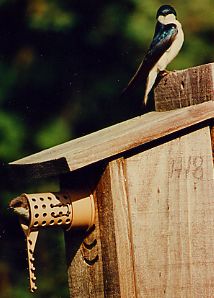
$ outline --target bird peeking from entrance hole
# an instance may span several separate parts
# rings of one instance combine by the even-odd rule
[[[156,16],[157,21],[154,34],[153,39],[149,48],[142,62],[134,75],[129,82],[127,86],[123,91],[122,94],[132,95],[132,91],[139,86],[143,89],[144,102],[145,106],[147,105],[148,95],[152,88],[159,72],[164,72],[168,64],[176,57],[180,50],[182,46],[184,40],[184,36],[181,24],[176,17],[177,15],[175,10],[172,6],[168,5],[162,5],[158,10]]]

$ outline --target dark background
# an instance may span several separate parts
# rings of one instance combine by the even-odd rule
[[[132,100],[124,102],[119,99],[119,95],[138,66],[153,36],[156,11],[163,1],[125,0],[110,1],[92,0],[51,0],[30,0],[26,1],[8,0],[0,0],[0,161],[1,165],[49,147],[89,133],[141,113],[140,109],[135,109]],[[22,192],[55,191],[58,187],[55,180],[36,182],[30,185],[23,183],[16,186],[4,177],[0,177],[1,182],[0,197],[0,297],[27,298],[32,296],[28,291],[28,277],[24,235],[18,223],[17,217],[8,209],[8,201]],[[214,4],[213,0],[193,1],[178,1],[167,2],[176,8],[185,33],[185,43],[180,53],[168,69],[182,69],[214,61],[214,22],[213,18]],[[34,297],[64,298],[68,297],[66,269],[64,251],[63,233],[56,231],[43,231],[39,237],[36,253],[37,275],[39,288]]]

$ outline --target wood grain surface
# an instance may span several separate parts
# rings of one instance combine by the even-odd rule
[[[214,272],[213,268],[214,262],[214,207],[213,168],[209,126],[182,137],[160,145],[149,150],[132,156],[126,160],[126,174],[127,194],[129,201],[132,228],[134,265],[136,280],[136,297],[214,297]]]
[[[164,111],[171,110],[188,106],[197,104],[211,100],[214,100],[214,63],[207,64],[198,66],[183,70],[171,72],[160,80],[154,91],[155,111]]]
[[[31,178],[29,177],[39,178],[56,175],[69,172],[122,153],[139,146],[168,135],[183,129],[213,118],[214,116],[214,102],[208,102],[176,110],[164,112],[151,112],[139,117],[134,118],[118,124],[88,135],[51,148],[11,163],[9,167],[11,171],[14,170],[16,179],[20,176]]]

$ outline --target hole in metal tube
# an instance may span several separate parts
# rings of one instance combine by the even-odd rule
[[[62,223],[62,219],[59,219],[57,223],[59,225],[63,224]]]

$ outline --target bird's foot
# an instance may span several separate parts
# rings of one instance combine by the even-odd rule
[[[170,72],[171,74],[171,71],[165,70],[161,71],[160,71],[158,75],[161,79],[162,78],[169,74]]]

